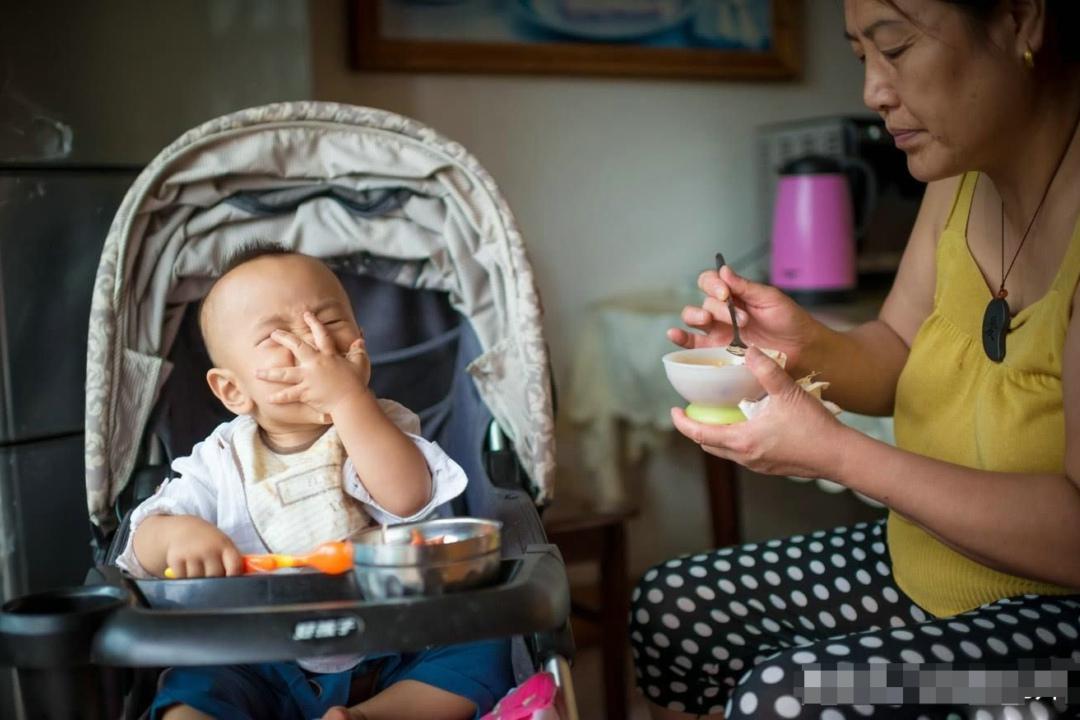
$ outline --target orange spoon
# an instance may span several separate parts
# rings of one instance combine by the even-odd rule
[[[307,566],[328,574],[343,574],[353,567],[353,547],[351,542],[340,541],[323,543],[310,553],[303,555],[263,554],[243,555],[243,570],[245,574],[265,572],[270,572],[282,568]],[[177,577],[172,568],[167,568],[164,574],[166,578],[173,579]]]

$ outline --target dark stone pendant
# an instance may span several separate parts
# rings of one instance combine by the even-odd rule
[[[984,349],[987,355],[993,362],[998,363],[1004,359],[1006,352],[1006,337],[1009,327],[1011,314],[1008,303],[1003,297],[996,297],[988,303],[984,314],[982,330],[982,337]]]

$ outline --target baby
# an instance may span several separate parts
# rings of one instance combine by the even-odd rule
[[[348,296],[334,274],[322,262],[269,244],[248,247],[232,258],[203,301],[198,320],[214,366],[206,375],[213,394],[236,416],[172,465],[177,475],[132,513],[130,540],[116,564],[139,577],[171,575],[182,578],[231,576],[242,573],[242,553],[304,553],[324,541],[344,539],[374,523],[397,523],[419,519],[465,490],[465,473],[438,446],[419,437],[419,418],[399,404],[375,398],[369,388],[370,360]],[[365,720],[388,718],[474,718],[486,712],[512,685],[508,640],[432,649],[414,655],[314,658],[295,662],[223,667],[173,668],[164,673],[150,718],[255,718]]]

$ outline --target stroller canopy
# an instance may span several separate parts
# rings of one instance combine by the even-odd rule
[[[270,240],[305,254],[334,260],[336,266],[410,287],[446,291],[452,306],[470,323],[483,351],[467,368],[479,394],[512,442],[540,502],[550,497],[554,467],[554,430],[550,368],[542,332],[540,303],[522,239],[509,209],[490,175],[461,147],[414,120],[380,110],[327,103],[304,102],[268,105],[227,115],[187,132],[158,155],[139,176],[121,204],[104,245],[92,299],[87,362],[85,451],[87,498],[91,520],[106,529],[114,525],[113,506],[134,468],[145,426],[171,368],[168,357],[188,305],[202,297],[234,249],[256,240]]]

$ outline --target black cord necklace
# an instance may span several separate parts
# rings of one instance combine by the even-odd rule
[[[984,350],[989,358],[996,363],[1002,362],[1006,353],[1006,340],[1011,319],[1011,311],[1006,298],[1008,294],[1005,283],[1045,201],[1051,186],[1070,148],[1080,124],[1079,115],[1068,140],[1046,185],[1035,211],[1027,225],[1017,249],[1007,269],[1004,263],[1004,200],[1001,201],[1001,281],[998,291],[989,302],[984,313],[982,332]]]

